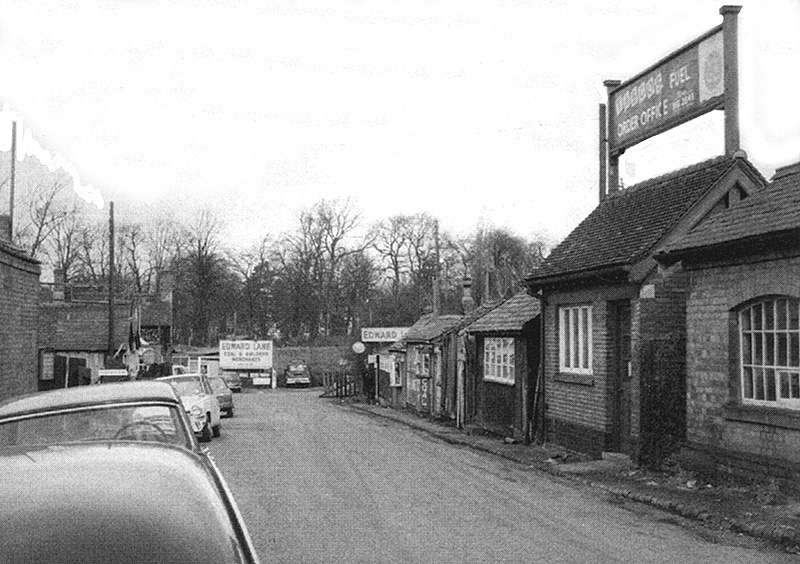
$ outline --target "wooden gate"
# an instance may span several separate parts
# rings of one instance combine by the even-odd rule
[[[362,391],[362,378],[345,372],[323,372],[323,383],[324,389],[322,397],[348,397],[361,395]]]

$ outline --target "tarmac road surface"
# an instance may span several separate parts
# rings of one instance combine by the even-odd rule
[[[320,389],[294,390],[278,389],[235,394],[236,417],[222,420],[222,436],[211,441],[210,450],[229,483],[247,523],[262,562],[301,563],[536,563],[763,563],[796,562],[796,556],[772,551],[709,542],[696,532],[678,526],[655,511],[634,509],[610,502],[607,497],[590,488],[579,486],[486,454],[447,444],[402,425],[363,414],[319,396]]]

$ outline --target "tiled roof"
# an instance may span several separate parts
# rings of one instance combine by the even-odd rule
[[[463,315],[459,322],[449,329],[449,331],[459,331],[493,310],[502,304],[503,300],[492,300],[476,306],[475,308]]]
[[[777,170],[771,183],[765,188],[701,223],[693,230],[664,248],[665,253],[687,250],[800,228],[800,162]]]
[[[406,343],[413,342],[428,342],[442,334],[454,326],[461,320],[462,316],[458,315],[443,315],[435,316],[432,314],[426,314],[411,326],[402,341]]]
[[[631,265],[646,257],[656,244],[711,188],[734,164],[734,159],[727,157],[718,157],[665,175],[651,179],[609,196],[560,243],[545,260],[543,264],[528,277],[529,281],[556,275],[561,275],[612,266]]]
[[[522,291],[507,300],[497,307],[467,326],[466,330],[471,333],[501,331],[519,331],[523,329],[524,325],[534,319],[540,312],[540,304],[538,299],[529,295],[526,291]]]

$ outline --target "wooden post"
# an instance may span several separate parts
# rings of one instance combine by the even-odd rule
[[[738,111],[738,24],[738,14],[741,10],[741,6],[725,5],[720,8],[720,13],[723,17],[724,96],[725,146],[725,154],[731,157],[740,147],[740,141]]]
[[[609,149],[608,154],[607,195],[608,194],[615,192],[619,189],[619,155],[622,153],[612,153]],[[606,80],[602,83],[606,86],[609,96],[622,82],[618,80]]]
[[[606,195],[607,189],[606,182],[607,184],[607,120],[606,105],[601,103],[599,106],[599,202],[602,202]]]

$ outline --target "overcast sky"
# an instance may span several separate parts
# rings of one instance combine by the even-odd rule
[[[50,154],[62,153],[87,192],[89,185],[124,218],[155,202],[187,211],[206,205],[220,212],[237,244],[292,228],[296,211],[323,198],[353,198],[368,222],[400,213],[427,211],[439,217],[445,229],[461,234],[473,230],[480,219],[527,237],[539,232],[559,241],[597,204],[598,103],[605,102],[604,78],[627,79],[721,22],[720,3],[703,0],[524,1],[500,0],[204,0],[3,0],[0,15],[0,103],[23,118],[23,126]],[[741,1],[739,32],[742,146],[763,174],[800,159],[800,0]],[[628,183],[723,152],[721,111],[626,152]],[[10,127],[0,119],[0,148],[7,149]],[[7,209],[7,191],[3,191],[0,211]]]

